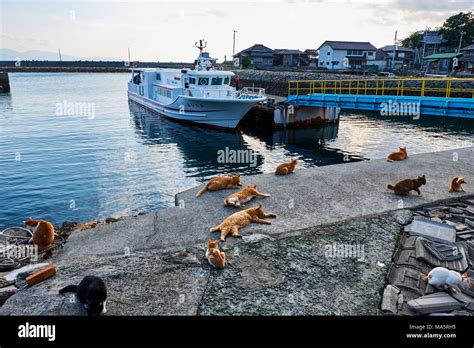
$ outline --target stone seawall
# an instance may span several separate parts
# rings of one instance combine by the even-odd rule
[[[353,75],[313,72],[298,72],[276,71],[252,70],[232,70],[241,78],[241,84],[244,86],[253,87],[251,86],[265,88],[267,94],[285,97],[288,95],[288,80],[321,80],[328,79],[332,80],[351,79],[361,78],[361,76]]]

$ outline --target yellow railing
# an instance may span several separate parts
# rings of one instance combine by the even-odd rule
[[[334,80],[296,80],[288,81],[288,95],[334,94],[376,95],[414,96],[437,97],[445,97],[474,98],[474,78],[407,78],[385,79],[377,79],[356,79]]]

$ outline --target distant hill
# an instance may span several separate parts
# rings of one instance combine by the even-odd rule
[[[12,61],[17,59],[24,60],[38,60],[59,61],[59,56],[58,52],[41,51],[37,50],[31,50],[23,52],[19,52],[11,49],[4,48],[0,48],[0,61]],[[81,57],[73,56],[65,54],[61,54],[63,61],[93,60],[94,61],[122,61],[123,59],[114,58],[96,57]]]

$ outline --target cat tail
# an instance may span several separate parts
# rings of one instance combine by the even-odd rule
[[[395,191],[395,187],[389,184],[387,185],[387,189],[394,191]]]
[[[76,292],[77,290],[77,285],[70,285],[68,286],[67,286],[59,290],[60,295],[61,294],[69,292]]]
[[[198,197],[202,195],[207,189],[208,187],[208,183],[206,183],[203,188],[199,191],[198,192],[196,195],[196,197]]]
[[[393,160],[387,157],[386,160],[388,162],[393,162]]]
[[[215,232],[220,230],[220,225],[210,228],[210,232]]]

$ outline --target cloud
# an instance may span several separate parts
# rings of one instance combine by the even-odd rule
[[[415,1],[409,0],[390,0],[383,3],[378,4],[366,4],[367,8],[370,8],[373,14],[373,22],[378,25],[394,26],[398,24],[415,25],[412,31],[424,29],[427,27],[438,27],[442,25],[447,18],[459,12],[468,12],[473,10],[472,1],[460,0],[441,1],[425,0],[419,0]]]

